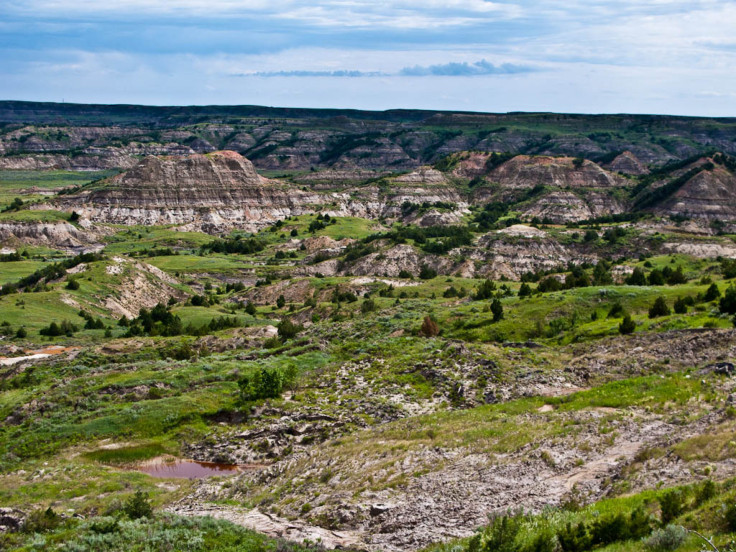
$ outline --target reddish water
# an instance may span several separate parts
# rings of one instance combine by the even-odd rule
[[[220,475],[225,475],[236,472],[241,471],[243,467],[236,465],[207,462],[200,462],[188,460],[175,460],[171,462],[160,461],[144,464],[138,467],[139,470],[154,477],[165,478],[174,478],[197,479]]]

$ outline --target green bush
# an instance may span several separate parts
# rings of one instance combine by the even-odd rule
[[[252,374],[243,376],[239,379],[238,384],[240,392],[240,401],[246,402],[263,399],[280,397],[285,383],[285,379],[281,371],[276,368],[261,368]]]
[[[569,522],[557,532],[558,541],[563,552],[584,552],[591,548],[592,542],[591,537],[584,523],[579,523],[574,526]]]
[[[135,494],[127,500],[122,509],[123,513],[131,519],[134,520],[142,518],[150,518],[153,516],[153,512],[148,493],[144,493],[139,489]]]
[[[633,333],[636,328],[636,323],[634,322],[629,314],[626,314],[623,319],[618,328],[620,334],[624,335]]]
[[[503,311],[503,307],[499,299],[494,299],[490,306],[493,317],[493,322],[497,322],[503,319],[504,314]]]
[[[282,341],[282,343],[297,336],[299,332],[301,332],[303,328],[301,325],[294,324],[290,319],[286,318],[281,320],[278,326],[278,334]]]
[[[704,294],[703,299],[705,302],[709,302],[714,301],[720,297],[721,293],[717,285],[713,282]]]
[[[427,280],[434,279],[437,275],[437,270],[433,269],[426,265],[422,265],[420,270],[419,277],[420,279]]]
[[[45,510],[35,510],[29,514],[23,526],[23,531],[29,533],[41,533],[53,530],[59,526],[61,522],[61,517],[50,507]]]
[[[646,548],[656,552],[666,552],[675,550],[684,544],[688,535],[687,530],[680,526],[670,524],[663,528],[655,531],[644,541]]]
[[[728,530],[732,532],[736,531],[736,500],[727,505],[724,513],[724,517]]]
[[[670,315],[671,312],[665,301],[664,297],[659,296],[655,301],[650,308],[648,314],[649,318],[652,319],[661,316],[665,316]]]
[[[736,314],[736,288],[732,284],[726,291],[725,295],[720,299],[719,308],[721,313]]]
[[[683,492],[676,490],[672,490],[660,496],[658,500],[660,505],[661,513],[661,520],[663,525],[669,524],[683,513],[684,509],[684,501]]]

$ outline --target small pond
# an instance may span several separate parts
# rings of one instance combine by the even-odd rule
[[[249,469],[253,469],[256,467],[230,464],[227,464],[179,459],[164,459],[158,458],[139,465],[137,469],[154,477],[163,478],[172,478],[195,479],[232,474]]]

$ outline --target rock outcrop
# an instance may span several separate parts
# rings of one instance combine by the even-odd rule
[[[110,179],[105,186],[93,191],[61,200],[67,208],[72,208],[93,221],[124,224],[189,224],[206,231],[217,231],[236,226],[254,229],[278,219],[308,211],[304,206],[321,201],[317,195],[286,187],[278,182],[261,177],[250,162],[235,152],[217,152],[209,155],[196,154],[181,158],[146,157],[134,168]]]
[[[658,213],[670,215],[676,215],[713,220],[719,220],[724,222],[736,220],[736,172],[727,166],[714,162],[710,159],[704,159],[686,168],[689,169],[703,165],[707,167],[690,178],[670,196],[661,201],[654,209]]]

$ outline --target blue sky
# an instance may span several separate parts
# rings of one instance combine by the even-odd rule
[[[666,113],[692,115],[736,116],[736,0],[523,0],[494,2],[482,0],[321,0],[305,2],[287,0],[1,0],[0,5],[0,99],[104,103],[137,103],[163,105],[228,104],[375,109],[414,108],[502,112],[522,111]]]

